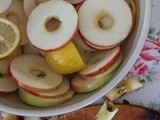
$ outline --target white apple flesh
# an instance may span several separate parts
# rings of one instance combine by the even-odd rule
[[[7,10],[10,6],[12,2],[12,0],[1,0],[0,3],[0,14],[1,14],[6,11],[7,11]]]
[[[26,31],[27,18],[24,12],[23,5],[23,0],[13,0],[13,1],[8,10],[4,13],[0,15],[0,17],[3,17],[8,19],[16,24],[20,30],[22,38],[21,39],[21,45],[22,45],[26,44],[28,40],[27,36]]]
[[[0,78],[0,94],[5,93],[9,93],[17,90],[18,89],[18,85],[13,81],[12,80],[9,76],[5,75],[1,75]]]
[[[49,68],[49,67],[44,58],[39,56],[26,54],[25,56],[25,54],[15,58],[10,64],[9,69],[10,75],[15,82],[20,86],[23,88],[28,90],[31,91],[41,92],[52,91],[59,87],[59,86],[62,82],[62,75],[55,72]]]
[[[96,62],[93,62],[90,64],[83,70],[79,72],[81,76],[85,78],[86,77],[92,77],[94,76],[102,73],[111,67],[118,59],[120,55],[120,48],[118,45],[118,47],[108,50],[104,52],[104,57],[100,58],[96,58],[98,57],[98,53],[97,56],[96,54],[94,58],[94,55],[91,60],[94,61]],[[101,60],[96,60],[99,59]]]
[[[42,92],[28,91],[30,93],[36,96],[38,96],[44,98],[53,98],[62,96],[66,94],[70,88],[70,84],[69,80],[68,80],[65,78],[64,78],[60,86],[55,90],[47,92]]]
[[[127,38],[131,30],[132,26],[132,15],[131,10],[126,1],[122,0],[115,1],[111,0],[100,0],[102,1],[96,0],[87,0],[83,2],[78,11],[79,19],[79,30],[83,37],[91,43],[100,46],[104,46],[108,47],[109,46],[113,46],[116,44],[120,43]]]
[[[99,88],[104,85],[107,81],[109,81],[115,72],[114,70],[112,73],[108,74],[103,76],[97,77],[96,76],[91,78],[90,76],[90,78],[86,78],[86,80],[83,79],[79,74],[75,75],[71,82],[72,88],[73,88],[75,92],[80,93],[85,93],[93,91]]]
[[[71,88],[65,95],[59,97],[53,98],[46,98],[38,97],[32,94],[21,88],[19,88],[19,96],[22,101],[32,106],[39,107],[47,107],[56,106],[64,103],[65,102],[66,102],[72,98],[74,94],[74,92]]]
[[[69,3],[65,1],[61,0],[55,0],[50,1],[47,1],[42,4],[38,5],[32,12],[29,17],[27,25],[27,33],[29,40],[32,45],[38,49],[45,51],[47,51],[56,50],[61,48],[65,45],[71,40],[75,33],[77,29],[78,21],[78,16],[76,11],[74,7]],[[51,31],[47,29],[47,25],[48,23],[53,20],[56,21],[53,23],[57,22],[57,28],[56,28],[52,30]]]

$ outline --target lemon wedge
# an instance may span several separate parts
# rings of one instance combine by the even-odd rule
[[[85,68],[86,66],[78,51],[75,46],[71,41],[70,43],[66,45],[62,48],[58,50],[49,52],[46,52],[45,55],[46,60],[49,66],[55,71],[62,74],[68,74],[76,72],[81,70]]]
[[[0,18],[0,59],[4,58],[8,56],[14,52],[18,47],[19,46],[21,37],[20,32],[17,26],[12,22],[4,18]]]

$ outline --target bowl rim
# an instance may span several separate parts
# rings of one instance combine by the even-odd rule
[[[123,69],[123,70],[120,71],[114,79],[115,80],[110,81],[105,87],[100,90],[84,100],[77,103],[76,104],[61,108],[60,108],[53,110],[52,109],[46,110],[48,109],[33,110],[25,109],[25,110],[22,108],[16,108],[10,107],[0,103],[0,111],[1,111],[17,115],[22,116],[30,116],[39,117],[52,116],[59,115],[75,111],[76,110],[80,109],[89,105],[101,98],[105,93],[110,91],[112,88],[114,86],[119,83],[124,76],[122,76],[127,74],[127,73],[131,68],[135,62],[139,55],[142,49],[147,37],[150,25],[151,16],[151,12],[152,4],[151,0],[144,0],[143,2],[145,7],[144,19],[142,26],[141,32],[139,34],[139,39],[135,48],[135,49],[131,55],[130,59],[127,62]]]

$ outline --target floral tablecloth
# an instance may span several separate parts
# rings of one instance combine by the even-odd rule
[[[140,89],[131,93],[127,94],[116,101],[121,103],[125,100],[126,102],[126,99],[129,103],[146,107],[156,110],[160,111],[160,13],[159,15],[160,7],[160,0],[153,0],[152,6],[153,4],[152,11],[152,18],[150,28],[148,35],[148,38],[147,38],[144,46],[136,62],[126,76],[126,77],[130,77],[134,75],[138,75],[140,78],[145,80],[145,82],[143,88]]]
[[[129,102],[131,104],[137,105],[149,108],[160,112],[160,12],[159,14],[160,8],[160,0],[152,0],[152,18],[150,28],[148,35],[148,38],[147,38],[144,46],[137,60],[131,69],[126,76],[126,78],[136,75],[138,75],[140,78],[145,80],[144,86],[142,88],[130,93],[125,95],[114,102],[121,103],[123,103],[124,100]],[[95,103],[104,101],[101,99],[95,102]],[[1,116],[0,119],[1,120]]]

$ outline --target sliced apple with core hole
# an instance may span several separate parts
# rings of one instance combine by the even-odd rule
[[[28,39],[26,34],[26,30],[27,18],[24,12],[23,5],[23,0],[13,0],[12,4],[11,5],[7,11],[0,15],[0,17],[3,17],[8,19],[13,22],[19,27],[21,34],[22,38],[21,39],[21,45],[23,45],[27,43]]]
[[[18,85],[13,81],[12,80],[9,76],[0,74],[0,94],[3,93],[9,93],[14,91],[18,89]]]
[[[27,25],[27,32],[29,40],[32,45],[38,49],[45,51],[47,51],[56,50],[61,48],[67,44],[71,39],[74,35],[77,29],[78,21],[78,16],[76,11],[74,7],[69,3],[63,0],[50,0],[52,1],[47,1],[42,4],[38,5],[32,12],[29,17]],[[48,27],[50,23],[55,23],[56,25],[51,29],[49,28],[48,30]]]
[[[20,86],[25,89],[32,91],[43,92],[50,91],[54,90],[58,88],[62,82],[62,75],[57,73],[50,69],[45,60],[45,59],[39,56],[26,54],[26,55],[24,54],[14,59],[10,64],[9,69],[10,75],[15,82]]]
[[[79,74],[75,75],[71,82],[72,88],[73,88],[75,92],[80,93],[84,93],[93,91],[99,88],[104,85],[107,81],[109,81],[115,72],[115,69],[112,73],[105,75],[99,76],[101,77],[95,77],[97,76],[88,78],[87,77],[85,81]]]
[[[99,54],[93,56],[91,60],[94,61],[90,63],[92,64],[90,64],[83,70],[79,72],[81,76],[85,78],[86,77],[92,77],[94,76],[102,73],[111,67],[118,59],[120,55],[120,48],[119,46],[117,47],[103,52],[102,55],[104,55],[104,57],[100,57],[102,56]]]
[[[62,48],[61,49],[49,52],[46,52],[45,55],[46,60],[49,66],[55,71],[62,74],[68,74],[76,72],[81,70],[85,68],[86,66],[81,57],[79,53],[76,48],[72,42],[71,42]]]
[[[12,0],[1,0],[0,3],[0,14],[1,14],[6,11],[7,11],[7,10],[10,6],[12,2]]]
[[[75,92],[71,89],[64,95],[59,97],[53,98],[46,98],[38,97],[32,94],[21,88],[19,88],[19,96],[22,101],[30,105],[37,107],[47,107],[56,106],[62,104],[67,101],[71,99],[73,97],[74,93]]]
[[[107,47],[113,46],[116,44],[120,43],[127,38],[132,28],[132,15],[131,10],[126,1],[122,0],[118,0],[117,2],[110,0],[100,0],[102,1],[96,0],[87,0],[83,2],[78,11],[79,19],[79,30],[83,37],[91,43],[95,44],[95,45]]]
[[[45,92],[39,92],[31,91],[27,90],[28,92],[36,96],[38,96],[44,98],[53,98],[62,96],[67,93],[70,88],[70,84],[69,80],[68,80],[65,78],[63,78],[63,80],[61,84],[58,89],[48,92],[43,93]]]
[[[6,58],[5,59],[1,59],[0,62],[0,73],[4,75],[8,74],[8,68],[11,61],[16,57],[22,54],[21,48],[17,48],[13,53]]]

